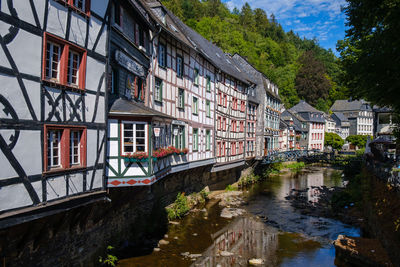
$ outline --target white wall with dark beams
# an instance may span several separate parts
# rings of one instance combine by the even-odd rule
[[[104,190],[104,159],[106,126],[105,121],[105,92],[106,46],[107,34],[106,19],[109,0],[92,1],[84,12],[79,12],[70,5],[53,0],[31,1],[0,1],[0,85],[0,166],[0,213],[69,197]],[[60,80],[48,82],[43,72],[45,63],[44,38],[48,34],[59,40],[61,48],[68,46],[86,53],[86,69],[77,71],[82,80],[82,88],[68,86]],[[80,166],[63,166],[57,169],[46,168],[47,140],[45,127],[56,127],[64,129],[85,129],[85,143],[80,139]],[[63,147],[64,158],[71,156],[67,148]],[[80,63],[84,63],[82,55]],[[86,77],[81,73],[86,72]]]

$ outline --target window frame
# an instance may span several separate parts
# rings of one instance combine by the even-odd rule
[[[153,98],[154,96],[154,101],[158,102],[162,104],[163,98],[163,80],[157,77],[155,77],[154,88],[154,93]],[[160,82],[160,85],[157,90],[157,82]],[[157,99],[157,91],[159,91],[159,95]]]
[[[77,169],[86,168],[87,164],[87,126],[63,125],[44,124],[44,136],[43,149],[44,153],[43,172],[45,174]],[[49,157],[48,153],[49,145],[48,135],[50,131],[61,131],[59,145],[59,166],[50,167],[49,161]],[[71,164],[70,160],[71,150],[71,131],[81,131],[79,143],[79,152],[80,156],[79,160],[79,164]]]
[[[157,47],[158,52],[158,56],[157,63],[158,61],[158,66],[162,68],[167,68],[167,45],[161,42],[158,43],[158,49]],[[164,49],[164,53],[161,57],[161,47],[165,48]],[[163,60],[163,62],[160,61]],[[162,63],[164,64],[161,64]]]
[[[84,9],[86,10],[83,10],[75,6],[74,3],[75,0],[53,0],[63,5],[68,7],[80,15],[88,17],[90,17],[91,13],[90,8],[91,4],[91,0],[83,0],[84,2]]]
[[[211,79],[210,75],[206,75],[206,92],[211,92]]]
[[[192,137],[193,139],[192,146],[192,150],[193,152],[197,152],[199,149],[199,145],[198,140],[199,140],[198,136],[199,130],[198,128],[193,128],[193,133]]]
[[[179,55],[177,55],[176,58],[176,73],[177,77],[182,78],[184,75],[184,60],[183,56]],[[179,67],[178,63],[178,58],[181,59],[181,63]],[[179,73],[180,72],[182,73]]]
[[[199,70],[198,68],[194,68],[193,71],[193,85],[198,87],[199,85],[199,77],[200,75]]]
[[[144,152],[148,153],[149,151],[149,132],[148,123],[144,121],[133,121],[123,120],[119,122],[120,126],[120,148],[119,155],[123,157],[124,156],[125,156],[129,153],[133,153],[138,152],[136,148],[136,143],[137,142],[133,142],[133,152],[126,152],[124,146],[124,141],[125,135],[124,130],[124,124],[131,124],[134,126],[132,130],[133,134],[132,138],[135,140],[136,138],[136,125],[139,124],[144,125],[144,134],[145,134],[144,138],[145,142],[144,147],[145,150],[139,152]]]
[[[211,102],[210,100],[206,100],[206,116],[207,118],[211,118]]]
[[[198,115],[198,98],[194,96],[192,96],[192,114],[194,115]]]
[[[178,88],[178,103],[177,107],[180,109],[184,109],[185,105],[185,90],[182,88]]]
[[[206,130],[206,151],[210,151],[211,149],[211,132],[210,130]]]
[[[71,89],[77,89],[81,91],[85,91],[86,76],[87,54],[86,50],[74,44],[54,35],[44,31],[43,39],[43,43],[42,72],[42,81],[51,85],[62,86]],[[58,64],[58,78],[55,80],[46,76],[47,60],[47,44],[50,43],[60,46],[60,52]],[[78,84],[71,84],[68,82],[69,58],[70,52],[80,54],[79,66],[77,76]]]

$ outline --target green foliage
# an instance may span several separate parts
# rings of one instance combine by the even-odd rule
[[[338,150],[342,149],[343,145],[344,145],[344,141],[338,134],[334,133],[325,133],[324,145],[326,146],[330,146],[334,149]]]
[[[178,193],[177,197],[175,201],[171,206],[166,208],[167,214],[169,220],[173,220],[177,218],[182,218],[190,209],[188,200],[184,193]]]
[[[281,98],[288,109],[297,103],[300,99],[295,87],[295,81],[301,65],[297,59],[307,51],[311,51],[314,55],[317,66],[323,65],[324,75],[320,76],[324,90],[316,93],[311,103],[317,103],[318,96],[329,104],[338,99],[343,99],[348,97],[347,89],[343,86],[340,79],[341,73],[339,62],[331,50],[326,50],[319,46],[316,40],[305,39],[291,31],[285,33],[273,14],[268,14],[260,8],[252,9],[248,3],[244,3],[240,10],[235,8],[231,13],[226,5],[219,0],[162,0],[163,4],[184,22],[204,37],[217,45],[224,51],[232,54],[237,53],[244,57],[255,67],[279,87]],[[322,108],[325,110],[326,105]],[[326,86],[329,82],[330,86]]]
[[[399,52],[397,48],[400,47],[400,19],[400,2],[397,0],[378,1],[374,0],[347,0],[347,4],[344,9],[347,16],[347,21],[348,29],[346,32],[346,39],[338,42],[337,47],[340,52],[342,65],[345,71],[343,74],[344,79],[351,92],[354,97],[363,98],[382,106],[390,106],[399,112],[400,110],[400,75],[400,70],[398,62],[399,56]]]
[[[295,87],[300,98],[306,100],[309,104],[313,105],[317,104],[318,99],[325,100],[329,95],[329,91],[331,87],[330,81],[327,77],[324,64],[320,61],[316,59],[312,51],[306,51],[299,59],[299,63],[301,66],[295,80]]]
[[[287,165],[286,164],[286,168],[290,169],[291,171],[298,172],[302,170],[306,165],[304,162],[293,162],[295,163],[291,163]]]
[[[225,191],[229,191],[227,192],[231,191],[235,191],[239,188],[233,186],[229,184],[229,185],[226,186]]]
[[[208,192],[204,189],[199,192],[199,193],[201,197],[205,200],[209,200],[208,199],[209,192]]]
[[[368,138],[368,136],[364,135],[349,135],[346,139],[346,141],[359,148],[365,148],[366,143]]]
[[[110,253],[110,252],[115,248],[111,246],[107,246],[107,254],[105,258],[101,257],[99,257],[99,263],[104,266],[110,266],[115,267],[118,260],[118,258]]]
[[[258,175],[253,174],[255,173],[250,173],[249,175],[242,177],[241,178],[238,183],[239,187],[243,187],[259,182],[264,178]]]

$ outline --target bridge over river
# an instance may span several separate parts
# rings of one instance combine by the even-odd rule
[[[339,156],[332,152],[323,152],[316,150],[294,150],[292,151],[278,152],[274,152],[267,155],[263,160],[261,164],[268,164],[280,162],[295,161],[303,161],[309,163],[332,163],[342,161],[349,161],[349,157],[345,157],[342,155],[356,155],[351,152],[340,152]]]

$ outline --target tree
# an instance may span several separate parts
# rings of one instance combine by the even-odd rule
[[[348,28],[345,40],[338,42],[337,46],[341,56],[341,62],[343,67],[346,71],[344,78],[354,97],[366,99],[382,106],[390,106],[400,112],[400,66],[398,62],[400,61],[400,1],[396,0],[387,0],[383,1],[369,0],[347,0],[348,4],[344,9],[347,16],[347,24]]]
[[[338,150],[342,149],[343,145],[344,145],[344,141],[338,134],[334,133],[325,133],[324,144],[326,146],[330,146],[334,149]]]
[[[312,51],[307,51],[298,59],[301,66],[295,80],[295,87],[298,93],[299,97],[305,100],[312,105],[316,105],[319,98],[325,99],[328,97],[331,86],[330,82],[327,78],[324,65],[316,59]]]
[[[367,135],[349,135],[346,139],[346,141],[359,148],[364,148],[366,144],[368,137]]]

